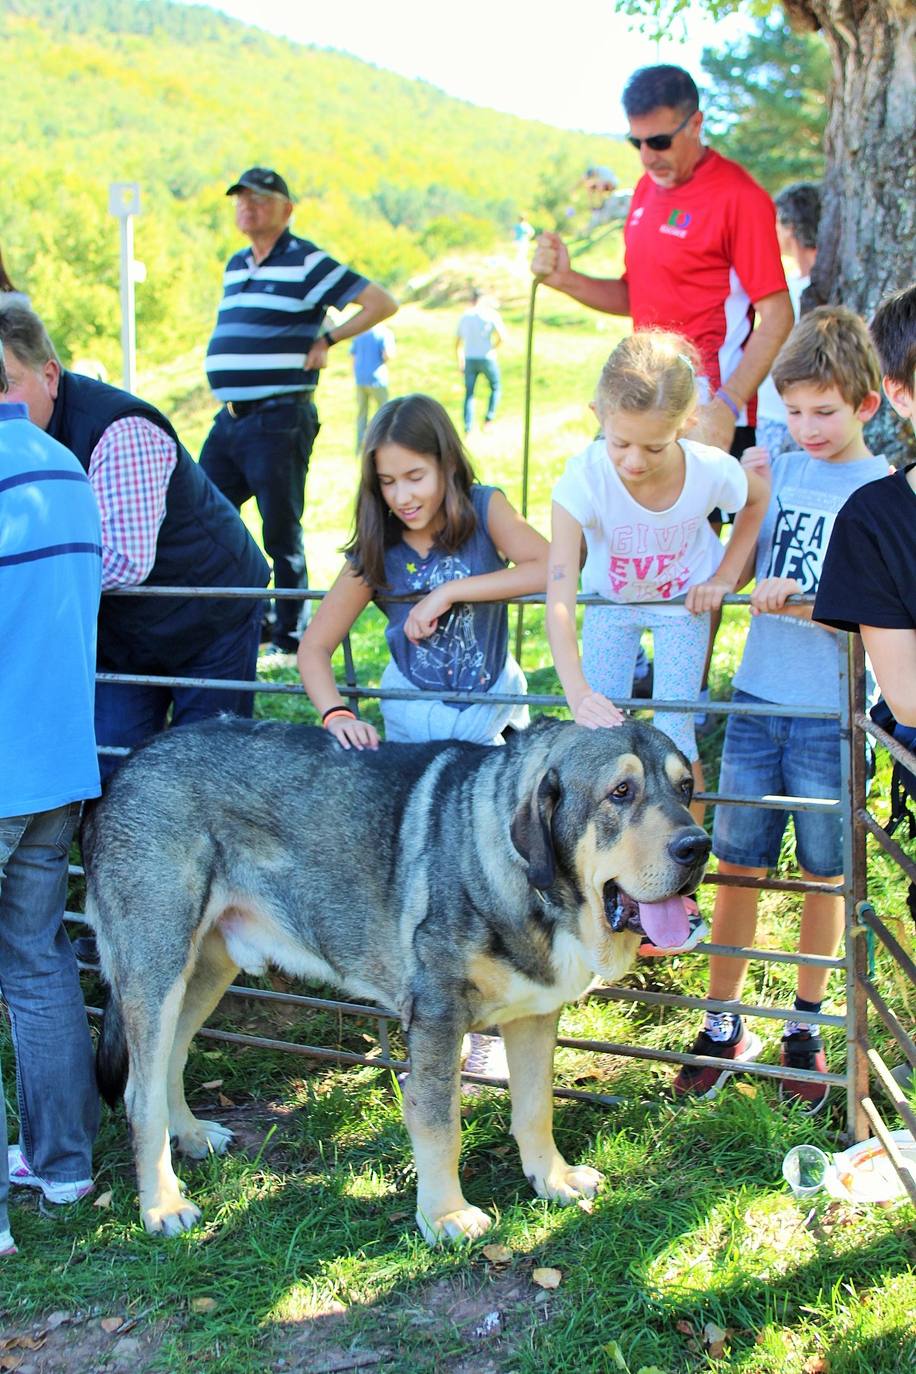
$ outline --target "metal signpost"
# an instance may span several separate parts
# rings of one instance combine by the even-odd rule
[[[133,392],[136,364],[136,341],[134,287],[136,282],[145,280],[145,270],[142,264],[135,262],[133,254],[133,217],[140,212],[140,190],[138,182],[114,182],[109,186],[109,212],[120,220],[120,285],[121,305],[122,373],[124,390]]]

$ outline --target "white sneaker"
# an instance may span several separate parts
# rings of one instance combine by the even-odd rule
[[[470,1046],[462,1066],[464,1071],[497,1079],[508,1079],[509,1071],[504,1042],[501,1037],[475,1033],[469,1035]]]
[[[8,1169],[10,1181],[13,1185],[40,1189],[48,1203],[59,1205],[74,1203],[93,1191],[94,1183],[91,1178],[73,1182],[55,1183],[39,1178],[31,1169],[18,1145],[8,1146]]]
[[[0,1258],[12,1256],[18,1253],[18,1249],[16,1245],[10,1230],[7,1229],[0,1232]]]

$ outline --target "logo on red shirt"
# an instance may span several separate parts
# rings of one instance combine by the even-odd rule
[[[693,218],[690,212],[674,209],[670,214],[666,222],[659,226],[659,232],[681,238],[686,237],[686,232]]]

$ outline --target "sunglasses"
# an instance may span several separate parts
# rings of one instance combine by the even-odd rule
[[[690,120],[697,112],[697,107],[692,110],[671,133],[651,135],[645,138],[639,138],[631,135],[627,135],[627,141],[638,151],[644,143],[652,151],[662,152],[670,149],[675,136],[684,129]]]

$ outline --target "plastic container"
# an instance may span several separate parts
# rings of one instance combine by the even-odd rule
[[[908,1195],[890,1160],[884,1147],[877,1138],[871,1138],[829,1157],[817,1147],[810,1145],[795,1146],[783,1159],[782,1172],[794,1195],[799,1198],[811,1197],[823,1189],[834,1198],[857,1203],[878,1203],[894,1201]],[[916,1179],[916,1142],[908,1130],[898,1130],[890,1133],[912,1174]]]

